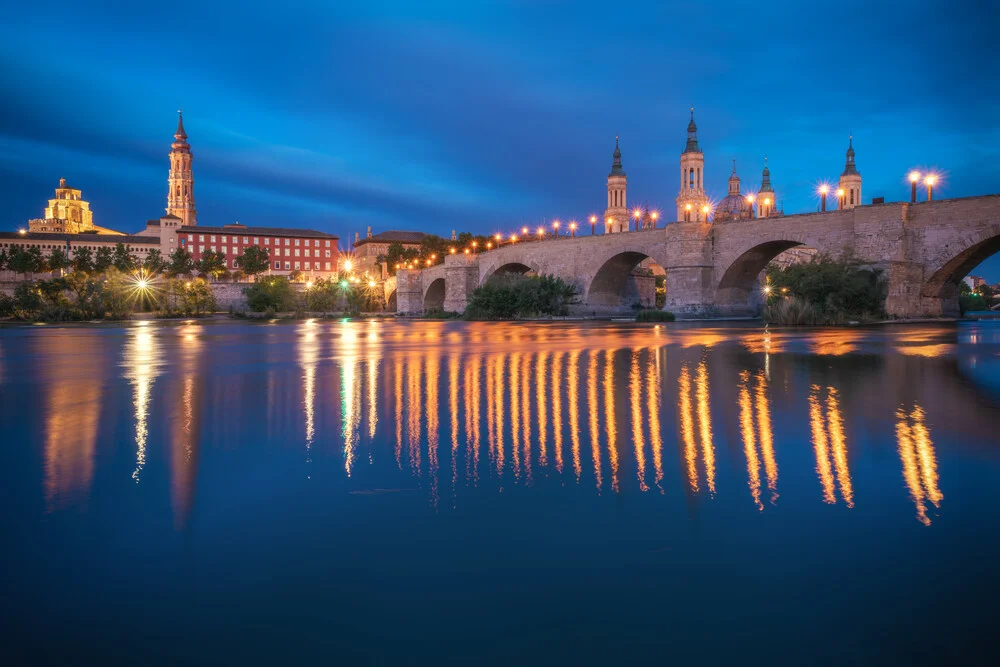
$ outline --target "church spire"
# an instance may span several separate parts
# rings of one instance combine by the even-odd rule
[[[690,120],[687,130],[688,135],[686,147],[684,152],[687,153],[692,152],[697,153],[701,152],[698,145],[697,134],[697,127],[694,118],[694,109],[692,106],[689,113],[691,113]]]
[[[765,155],[765,164],[762,173],[762,182],[760,190],[761,193],[773,192],[773,188],[771,184],[770,177],[770,172],[768,166],[768,159]]]
[[[179,117],[177,130],[174,136],[175,140],[171,148],[176,151],[189,151],[190,147],[187,141],[188,136],[184,128],[182,111],[178,110]]]
[[[194,183],[192,165],[193,157],[184,127],[182,113],[178,111],[179,116],[177,129],[169,156],[170,162],[170,169],[168,177],[168,192],[166,213],[180,218],[182,225],[197,225],[195,203],[193,191]]]
[[[733,162],[733,170],[728,182],[728,195],[740,195],[740,179],[736,172],[736,161],[734,157]]]
[[[618,175],[625,175],[622,164],[621,157],[621,152],[619,146],[619,138],[616,134],[616,147],[613,154],[613,164],[612,169],[609,175],[611,176]]]
[[[846,160],[845,169],[842,176],[855,175],[860,173],[856,170],[855,160],[855,152],[853,148],[853,135],[850,135],[849,140],[849,147],[846,152]]]

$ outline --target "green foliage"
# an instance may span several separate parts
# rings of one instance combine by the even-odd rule
[[[850,320],[870,320],[884,317],[884,305],[887,292],[887,284],[881,270],[862,268],[852,261],[835,260],[821,255],[812,262],[791,265],[783,269],[773,264],[767,267],[768,293],[764,316],[768,322],[798,324],[838,324]]]
[[[101,273],[108,269],[113,264],[114,258],[111,248],[102,245],[97,251],[94,256],[93,267],[94,271]]]
[[[226,264],[226,255],[220,252],[208,250],[203,253],[200,260],[195,265],[201,275],[208,275],[217,280],[229,273]]]
[[[268,249],[256,246],[250,246],[244,249],[243,254],[236,259],[236,264],[246,275],[255,277],[268,270],[270,263]]]
[[[655,310],[649,309],[651,310],[643,310],[637,313],[636,320],[638,322],[671,322],[675,321],[675,315],[669,311]]]
[[[8,266],[9,256],[6,250],[0,248],[0,271],[7,270]]]
[[[13,297],[4,292],[0,292],[0,318],[4,318],[13,317],[15,310],[15,301]]]
[[[465,315],[466,319],[479,320],[498,320],[567,315],[570,305],[577,303],[579,294],[575,286],[559,278],[551,276],[533,276],[509,275],[494,278],[472,292]]]
[[[130,248],[121,243],[117,243],[114,248],[112,255],[112,265],[121,272],[129,272],[135,268],[135,260],[131,253]]]
[[[48,270],[46,259],[42,253],[41,248],[34,246],[28,248],[18,247],[12,248],[8,261],[8,266],[9,270],[22,274],[44,272]]]
[[[73,257],[72,261],[74,272],[89,273],[94,271],[94,260],[92,251],[87,247],[78,247],[73,250]]]
[[[179,247],[172,251],[169,256],[166,271],[169,277],[173,277],[191,275],[195,268],[195,263],[190,253],[185,248]]]
[[[657,276],[655,279],[655,299],[654,301],[656,309],[662,309],[666,302],[666,276]]]
[[[265,278],[243,289],[246,297],[248,306],[252,312],[284,312],[298,310],[298,296],[288,279],[282,276]]]
[[[303,292],[302,296],[304,301],[305,309],[314,312],[328,312],[334,310],[341,288],[337,282],[320,278]]]
[[[154,248],[149,251],[143,263],[143,267],[148,272],[152,274],[158,274],[164,271],[166,267],[166,263],[159,249]]]
[[[47,263],[50,271],[57,272],[55,271],[62,272],[71,267],[71,262],[65,250],[58,247],[51,251],[47,259]]]
[[[206,280],[199,278],[190,280],[175,277],[166,279],[157,293],[157,309],[160,313],[170,316],[174,315],[195,316],[213,312],[217,309],[217,305],[214,293]]]

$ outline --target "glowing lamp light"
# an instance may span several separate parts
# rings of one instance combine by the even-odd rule
[[[346,280],[341,280],[340,282],[340,286],[345,289],[348,287],[348,281]]]
[[[596,215],[591,215],[590,217],[590,221],[592,224],[596,223],[597,218]]]
[[[827,195],[829,191],[829,187],[825,184],[819,187],[819,193],[822,195]]]
[[[689,211],[692,209],[692,205],[690,203],[685,205],[685,210]]]
[[[701,210],[702,210],[702,213],[708,214],[710,210],[710,208],[708,205],[704,205]]]
[[[347,260],[344,265],[346,271],[351,271],[353,268],[353,262],[349,260]]]
[[[911,182],[911,183],[915,183],[919,181],[921,176],[921,175],[918,171],[914,171],[909,174],[909,178]]]
[[[136,286],[140,289],[144,290],[148,288],[149,284],[148,280],[144,279],[140,279],[136,282]]]
[[[577,228],[577,224],[574,220],[572,223],[571,221],[569,226],[571,230],[575,230]]]
[[[770,295],[772,291],[772,287],[770,285],[766,285],[763,287],[763,291],[765,295]]]
[[[933,186],[936,182],[937,178],[936,176],[932,174],[928,174],[925,179],[925,183],[928,185]]]
[[[432,254],[431,256],[431,260],[436,260],[436,254]]]
[[[468,255],[469,253],[470,255],[470,250],[471,249],[468,248],[464,249],[464,254]]]
[[[432,265],[432,261],[431,260],[427,260],[426,263],[427,266],[431,266]]]
[[[842,197],[845,193],[844,189],[842,188],[838,188],[836,192],[836,193],[838,197]]]
[[[502,238],[501,234],[497,233],[495,236],[496,241],[499,242],[503,239]]]
[[[487,247],[488,250],[492,248],[492,243],[490,242],[488,242],[486,247]]]
[[[522,228],[522,234],[526,235],[527,233],[528,235],[528,229],[526,226]]]
[[[26,230],[22,228],[23,229],[19,229],[18,232],[19,234],[24,235],[26,234]]]
[[[452,246],[449,250],[450,254],[454,254],[456,253],[456,249],[453,247]]]
[[[540,227],[539,227],[537,231],[537,232],[539,236],[543,236],[545,232],[544,228]]]
[[[754,200],[754,195],[750,194],[751,195],[747,195],[746,199],[748,203],[753,204]]]
[[[765,198],[764,203],[769,206],[771,203],[771,199],[769,198]]]
[[[659,212],[657,211],[652,211],[650,214],[651,220],[656,221],[659,217]]]
[[[308,281],[306,284],[306,288],[308,289],[311,289],[313,285],[312,281]]]
[[[376,286],[376,282],[374,280],[370,280],[368,283],[368,287],[370,288],[374,288]]]
[[[510,238],[511,242],[516,242],[517,240],[517,236],[512,234]]]
[[[641,211],[639,208],[635,208],[633,212],[633,217],[638,218],[642,217],[641,216]]]

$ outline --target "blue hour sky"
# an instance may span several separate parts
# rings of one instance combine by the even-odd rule
[[[133,232],[164,211],[169,147],[181,107],[193,152],[199,222],[315,228],[340,235],[342,245],[366,228],[490,232],[602,212],[615,135],[620,133],[630,203],[649,203],[673,217],[678,155],[683,148],[689,107],[695,106],[710,195],[723,197],[734,157],[745,186],[757,187],[765,154],[785,213],[816,210],[815,185],[842,172],[848,136],[852,132],[865,198],[908,199],[905,175],[912,167],[933,168],[944,176],[935,196],[950,197],[1000,192],[1000,53],[991,30],[999,18],[987,3],[841,3],[816,8],[800,2],[468,2],[186,2],[81,2],[12,3],[0,28],[0,195],[4,204],[0,228],[13,229],[40,215],[60,176],[85,192],[100,225]],[[1000,258],[995,256],[975,272],[1000,282]]]

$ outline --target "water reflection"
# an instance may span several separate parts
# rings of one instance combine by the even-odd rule
[[[926,500],[938,509],[943,496],[938,486],[937,464],[934,448],[926,422],[924,410],[917,404],[909,414],[901,407],[896,412],[896,430],[898,449],[903,469],[903,476],[917,511],[917,520],[928,526],[932,523],[927,515]]]
[[[266,409],[256,414],[249,398],[225,404],[226,418],[271,443],[280,443],[288,429],[271,426],[280,418],[296,422],[296,447],[304,445],[309,475],[336,453],[338,478],[362,487],[391,467],[394,488],[420,487],[432,506],[455,507],[477,486],[495,492],[556,483],[590,494],[662,494],[681,487],[692,504],[725,502],[726,495],[759,512],[779,500],[779,460],[784,493],[806,476],[814,503],[842,504],[850,509],[865,496],[851,472],[884,462],[857,464],[867,445],[853,434],[883,406],[895,432],[894,480],[902,476],[920,522],[928,526],[942,502],[936,449],[929,427],[927,392],[939,391],[937,365],[947,371],[947,359],[888,348],[894,374],[838,351],[871,346],[856,333],[781,334],[779,341],[760,331],[727,338],[723,333],[636,329],[628,337],[613,329],[592,337],[574,329],[553,327],[543,335],[505,325],[448,329],[440,325],[313,321],[266,329],[266,366]],[[187,525],[204,448],[232,436],[227,432],[201,433],[218,395],[205,390],[206,370],[225,346],[206,335],[212,325],[190,323],[177,327],[137,326],[126,328],[120,353],[136,453],[128,468],[136,482],[145,481],[147,461],[167,460],[175,526]],[[103,369],[110,363],[97,352],[80,356],[74,347],[45,347],[47,383],[44,398],[44,497],[50,511],[80,503],[93,482],[102,404],[109,399]],[[162,458],[148,458],[157,444],[149,425],[161,423],[168,438]],[[952,427],[990,430],[971,410]],[[915,337],[906,344],[946,345],[933,336]],[[283,364],[295,370],[285,375],[274,370]],[[962,401],[947,404],[950,411],[961,409]],[[858,380],[860,366],[872,373]],[[169,418],[154,422],[163,409]]]
[[[158,328],[150,325],[148,320],[126,330],[126,340],[122,364],[125,369],[124,376],[132,383],[135,426],[136,460],[135,469],[131,476],[138,484],[141,480],[141,474],[146,462],[148,431],[147,424],[152,388],[163,362],[162,352],[157,339]]]

